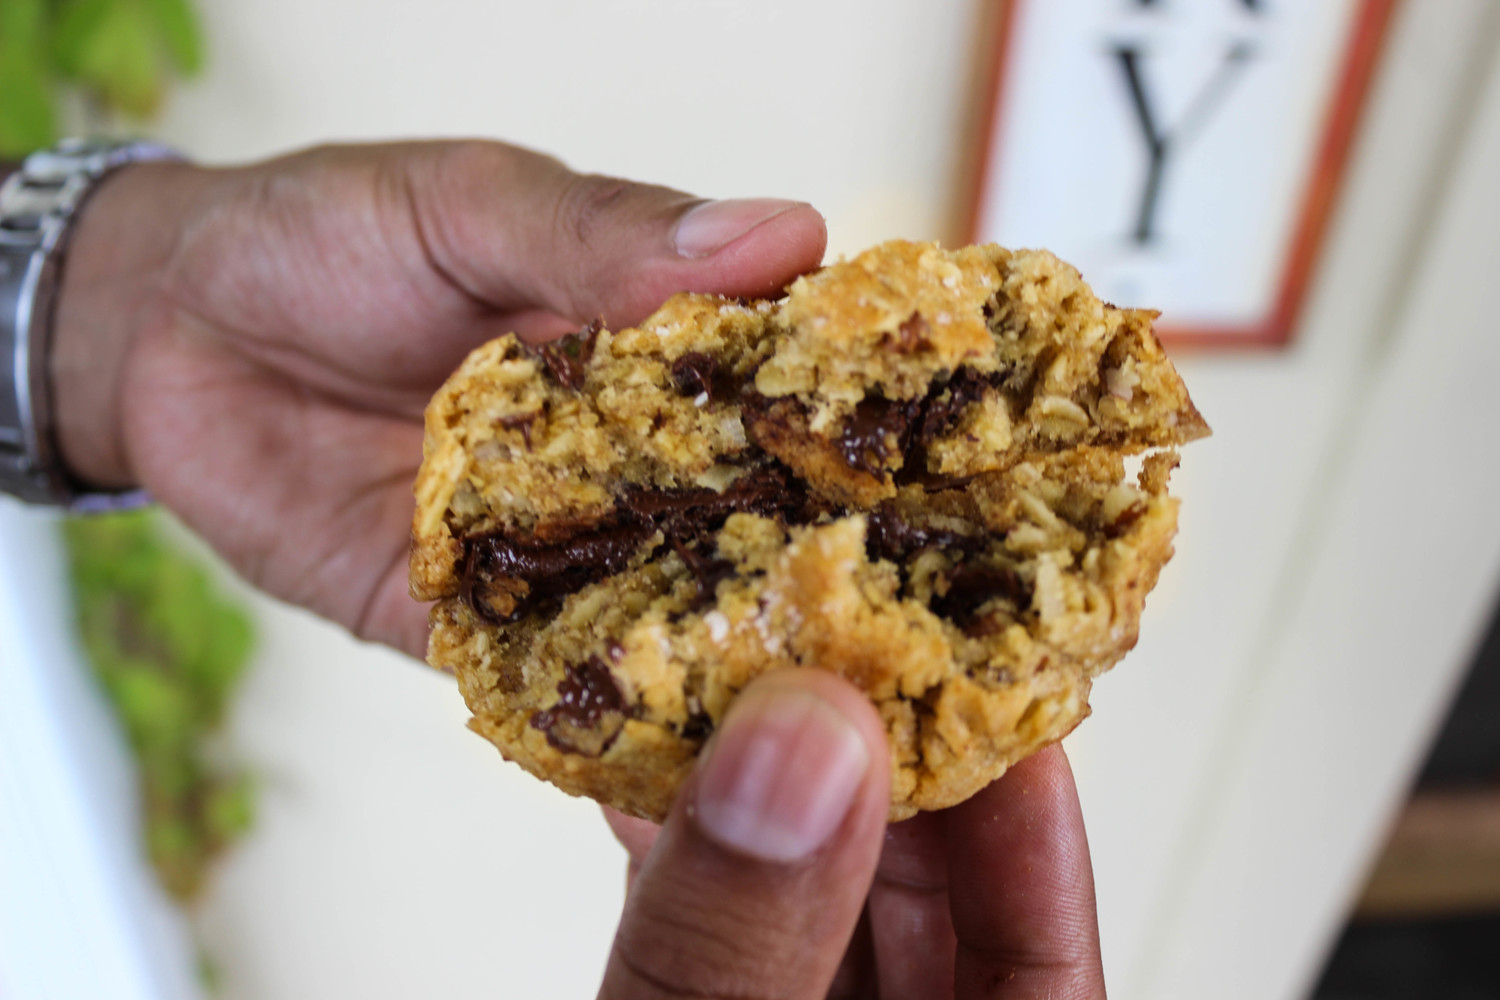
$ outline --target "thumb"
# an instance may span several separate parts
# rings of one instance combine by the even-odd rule
[[[407,161],[409,183],[425,242],[438,267],[478,299],[504,310],[540,309],[581,323],[602,315],[613,327],[639,321],[674,292],[691,291],[737,296],[773,295],[797,275],[819,265],[827,240],[823,217],[805,203],[773,199],[708,201],[668,188],[573,172],[555,159],[502,143],[476,142],[431,144]]]
[[[765,676],[741,694],[676,802],[629,895],[600,994],[609,1000],[730,996],[825,997],[862,911],[883,843],[889,799],[888,755],[881,720],[861,693],[829,672],[795,669]]]

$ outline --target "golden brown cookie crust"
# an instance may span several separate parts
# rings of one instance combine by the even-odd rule
[[[894,772],[892,818],[957,803],[1084,718],[1091,681],[1134,645],[1144,599],[1170,555],[1178,505],[1165,491],[1175,452],[1152,453],[1130,483],[1124,457],[1188,441],[1208,431],[1151,331],[1152,314],[1101,304],[1071,268],[1045,252],[972,247],[956,251],[897,240],[799,279],[776,303],[679,294],[637,328],[598,331],[540,352],[506,336],[473,352],[430,404],[412,536],[411,592],[434,606],[429,661],[456,674],[477,731],[533,774],[626,811],[657,820],[735,695],[760,673],[792,664],[833,670],[867,691],[886,722]],[[605,562],[567,569],[585,555]]]

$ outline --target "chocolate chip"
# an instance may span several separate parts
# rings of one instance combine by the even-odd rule
[[[531,428],[533,424],[540,415],[540,411],[534,411],[526,413],[511,415],[499,418],[498,422],[501,426],[512,430],[517,429],[521,431],[527,450],[531,450]]]
[[[1116,517],[1114,521],[1104,527],[1104,533],[1109,539],[1117,538],[1125,534],[1135,522],[1141,518],[1146,512],[1148,506],[1143,502],[1136,501],[1129,506]]]
[[[585,382],[587,366],[592,356],[598,334],[605,327],[601,318],[592,322],[576,333],[568,335],[538,348],[537,352],[551,376],[558,384],[576,391],[581,390]]]
[[[714,384],[717,364],[713,358],[703,352],[689,352],[678,358],[671,367],[671,374],[674,385],[681,395],[693,397],[706,393],[712,402],[715,390]]]
[[[580,664],[569,665],[557,687],[559,699],[552,707],[534,713],[530,719],[530,726],[546,733],[549,744],[563,752],[584,753],[596,756],[608,748],[623,725],[623,715],[627,708],[623,695],[608,668],[598,657],[594,656]],[[604,733],[600,724],[610,712],[620,717],[612,732]]]

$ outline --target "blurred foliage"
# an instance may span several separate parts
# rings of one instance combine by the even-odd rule
[[[157,112],[173,76],[190,76],[202,69],[203,44],[192,0],[0,0],[0,156],[18,158],[57,139],[59,101],[70,88],[78,91],[95,111],[141,120]]]
[[[248,777],[225,760],[216,740],[229,700],[247,665],[254,634],[246,612],[216,590],[208,570],[167,540],[155,512],[139,511],[65,520],[62,529],[72,569],[78,627],[87,657],[114,707],[139,764],[147,848],[163,885],[179,900],[190,900],[202,885],[210,862],[249,827],[253,816],[253,787]]]

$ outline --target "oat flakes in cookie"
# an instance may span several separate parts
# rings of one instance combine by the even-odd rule
[[[1067,734],[1087,713],[1091,682],[1135,644],[1144,600],[1171,554],[1178,503],[1166,493],[1177,446],[1209,432],[1152,331],[1153,313],[1102,304],[1073,269],[1048,253],[978,246],[955,250],[897,240],[798,279],[779,301],[678,294],[637,327],[613,331],[597,326],[538,349],[507,335],[474,351],[428,407],[410,573],[413,596],[434,601],[429,662],[456,675],[476,730],[520,766],[566,790],[657,821],[735,696],[760,673],[797,664],[836,672],[867,692],[887,726],[893,771],[892,820],[958,803],[1000,775],[1009,765]],[[1137,476],[1127,477],[1125,458],[1145,454]]]

